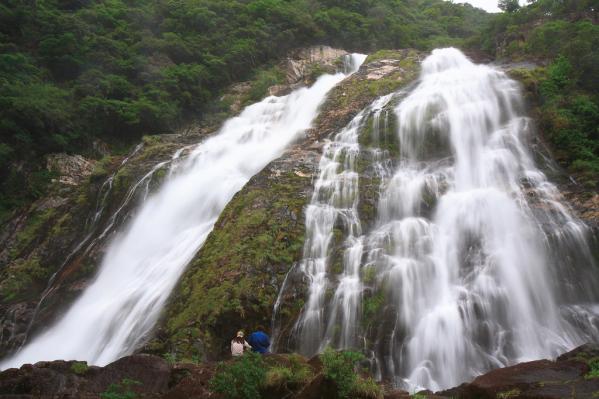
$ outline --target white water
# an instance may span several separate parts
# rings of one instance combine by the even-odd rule
[[[328,91],[347,75],[339,74],[321,76],[312,87],[299,89],[284,97],[268,97],[261,102],[248,107],[238,116],[227,121],[218,133],[196,147],[183,165],[175,163],[171,174],[159,191],[147,199],[127,227],[111,242],[95,280],[76,301],[61,320],[0,365],[3,369],[41,360],[66,359],[85,360],[92,364],[103,365],[132,352],[144,342],[154,325],[165,302],[186,266],[202,245],[224,207],[236,192],[240,190],[248,180],[282,152],[302,132],[309,127]],[[350,64],[357,68],[366,58],[361,55],[353,55]],[[146,181],[145,176],[135,187]],[[178,151],[173,158],[181,156]]]
[[[308,356],[328,345],[338,348],[364,348],[380,377],[393,378],[396,384],[413,390],[422,387],[434,390],[452,387],[490,369],[534,359],[553,357],[587,341],[599,341],[599,314],[598,269],[589,248],[588,227],[571,215],[556,189],[535,165],[529,148],[531,121],[525,117],[519,85],[497,69],[472,63],[456,49],[435,50],[423,63],[420,83],[395,109],[400,150],[392,173],[380,150],[371,148],[373,168],[382,179],[376,226],[361,237],[354,158],[361,150],[357,140],[369,110],[365,110],[324,149],[314,196],[306,217],[307,240],[301,268],[310,281],[306,304],[294,330],[297,348]],[[334,270],[332,247],[334,224],[341,218],[346,241],[342,272]],[[368,299],[381,294],[384,303],[376,308],[374,322],[360,321]],[[374,135],[382,136],[385,130],[374,112]],[[375,279],[364,279],[374,269]],[[385,99],[379,99],[370,107],[374,108]]]
[[[299,267],[309,280],[308,300],[296,327],[301,343],[300,349],[303,354],[313,355],[331,344],[336,335],[340,336],[335,344],[339,347],[353,347],[357,345],[357,314],[362,288],[359,271],[363,250],[362,228],[357,208],[359,197],[359,175],[356,169],[356,164],[359,154],[358,133],[368,115],[372,114],[378,116],[392,96],[386,96],[376,101],[368,108],[357,115],[347,126],[325,145],[319,167],[319,172],[311,202],[306,211],[306,238],[303,261]],[[341,224],[345,233],[343,239],[337,236],[337,246],[343,242],[344,247],[342,259],[343,273],[340,277],[331,302],[331,306],[325,309],[325,294],[329,285],[327,273],[331,254],[331,248],[335,239],[334,229],[336,224]],[[336,331],[336,326],[340,326],[340,331]]]
[[[581,266],[595,273],[592,256],[579,266],[566,259],[570,251],[589,250],[583,232],[586,228],[560,203],[557,190],[536,167],[527,147],[531,121],[522,115],[523,106],[518,85],[496,69],[472,63],[456,49],[437,50],[424,62],[421,83],[396,109],[401,150],[400,165],[382,197],[379,210],[382,224],[374,234],[372,248],[381,247],[377,241],[382,234],[393,246],[379,266],[381,275],[388,279],[397,315],[389,348],[391,369],[398,367],[411,385],[439,389],[459,384],[489,369],[527,360],[553,357],[585,341],[599,338],[598,325],[573,326],[559,303],[572,293],[563,284],[569,281],[582,287],[576,280],[586,278],[583,273],[573,275],[573,280],[564,279],[569,270]],[[422,201],[425,194],[436,203],[432,215],[422,213]],[[581,290],[579,300],[598,301],[592,290]],[[554,247],[548,241],[548,235],[562,235]],[[563,245],[563,239],[570,240],[575,248]],[[560,256],[567,261],[554,261]]]

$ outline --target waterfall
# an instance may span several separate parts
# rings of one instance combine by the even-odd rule
[[[300,337],[302,353],[311,355],[323,350],[338,334],[339,338],[335,346],[350,347],[357,345],[356,319],[362,287],[359,276],[359,269],[363,252],[362,228],[357,208],[359,193],[359,175],[356,169],[356,163],[359,153],[358,132],[370,114],[378,116],[392,96],[386,96],[376,101],[365,110],[357,114],[349,124],[325,145],[319,167],[319,175],[316,181],[311,203],[306,209],[306,240],[304,248],[304,258],[299,268],[310,280],[308,300],[295,328]],[[345,247],[342,260],[343,272],[333,295],[331,306],[325,309],[325,296],[327,289],[327,263],[330,258],[331,245],[335,235],[335,225],[341,223],[345,236],[336,240],[343,240]],[[337,325],[341,327],[341,331],[335,331]],[[339,317],[343,322],[337,323]]]
[[[92,364],[103,365],[132,352],[144,343],[157,320],[165,302],[185,268],[201,247],[221,212],[235,193],[241,189],[249,179],[275,158],[302,132],[308,129],[328,91],[346,76],[343,72],[332,75],[323,75],[309,88],[301,88],[284,97],[271,96],[256,104],[249,106],[238,116],[227,121],[218,133],[199,144],[184,161],[173,162],[167,179],[155,194],[150,194],[130,222],[111,242],[102,261],[96,278],[59,321],[1,364],[2,369],[41,360],[68,359],[84,360]],[[366,56],[354,54],[347,63],[354,66],[353,73],[364,60]],[[144,176],[134,187],[143,185],[146,180]],[[177,151],[172,158],[177,160],[182,152]]]
[[[587,341],[599,341],[599,272],[590,247],[592,238],[586,225],[574,217],[555,187],[535,165],[530,146],[535,126],[526,116],[519,85],[496,68],[474,64],[456,49],[436,49],[423,63],[419,83],[409,94],[396,93],[396,105],[385,96],[363,111],[324,148],[312,201],[307,210],[304,258],[298,267],[308,281],[307,299],[290,339],[299,351],[309,356],[327,347],[360,349],[367,353],[379,378],[390,378],[399,386],[413,390],[424,388],[435,390],[453,387],[491,369],[533,359],[553,357]],[[358,153],[370,151],[372,168],[381,181],[374,226],[365,232],[360,221],[355,160]],[[398,144],[393,153],[385,153],[380,141],[394,134]],[[332,240],[344,242],[342,255],[333,252]],[[360,136],[370,135],[369,145],[359,148]],[[380,122],[381,108],[386,122]]]

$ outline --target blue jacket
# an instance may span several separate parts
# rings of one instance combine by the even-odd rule
[[[268,335],[261,331],[256,331],[251,334],[247,339],[248,343],[252,346],[253,351],[257,352],[262,354],[267,353],[270,345],[270,341]]]

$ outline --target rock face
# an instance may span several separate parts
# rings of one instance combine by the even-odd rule
[[[215,131],[223,120],[239,111],[252,83],[248,82],[232,86],[211,114],[173,134],[146,137],[128,156],[105,156],[101,161],[91,161],[77,155],[55,154],[48,157],[47,166],[57,177],[48,195],[16,213],[0,226],[0,358],[9,354],[45,326],[49,325],[82,291],[93,277],[112,234],[127,220],[138,202],[161,183],[176,151],[194,144]],[[326,47],[317,47],[299,51],[289,57],[295,63],[292,84],[299,85],[313,78],[302,75],[316,69],[322,73],[329,68],[335,69],[335,58],[347,52]],[[270,222],[282,222],[291,240],[301,240],[295,228],[303,225],[300,204],[294,208],[293,201],[306,201],[299,197],[290,199],[289,206],[276,205],[279,218]],[[270,180],[277,180],[276,173],[282,173],[290,178],[309,181],[310,170],[317,159],[297,160],[297,167],[280,166]],[[282,176],[277,187],[283,192],[288,184]],[[254,253],[263,243],[252,242]],[[166,162],[163,166],[148,174],[160,162]],[[278,90],[291,90],[291,83]],[[265,180],[256,179],[257,184],[267,184]],[[296,221],[286,222],[287,217],[295,217]],[[250,269],[258,266],[245,262]],[[297,242],[294,250],[300,251]]]
[[[132,187],[158,163],[169,160],[174,151],[184,145],[199,140],[198,135],[177,134],[146,138],[128,157],[108,157],[94,164],[81,157],[58,154],[48,158],[48,167],[60,176],[51,188],[48,196],[37,201],[18,212],[0,228],[0,357],[7,355],[20,346],[26,338],[36,333],[40,328],[51,324],[56,314],[65,308],[87,285],[100,261],[103,251],[113,232],[127,219],[129,212],[143,194],[160,183],[165,173],[164,169],[157,170],[133,191]]]
[[[312,46],[312,47],[301,49],[290,56],[285,62],[286,79],[288,84],[294,84],[302,81],[311,76],[311,68],[315,65],[324,70],[334,70],[344,65],[338,62],[342,56],[348,54],[346,51],[332,48],[328,46]]]
[[[59,183],[74,186],[80,185],[82,183],[92,174],[94,167],[94,162],[86,159],[80,155],[70,155],[62,153],[57,154],[51,154],[47,156],[47,169],[50,171],[58,174],[58,178],[56,179]]]
[[[104,367],[87,366],[84,362],[67,361],[40,362],[33,365],[25,365],[18,369],[9,369],[0,373],[0,397],[27,399],[32,398],[46,399],[55,398],[100,398],[100,395],[110,393],[124,395],[128,390],[138,398],[193,399],[223,398],[211,391],[209,382],[217,371],[217,363],[196,364],[186,363],[170,364],[160,357],[148,355],[133,355],[121,359]],[[588,344],[558,357],[556,361],[542,360],[518,364],[510,367],[494,370],[477,378],[472,382],[441,392],[434,393],[423,391],[414,396],[404,391],[394,390],[385,384],[381,384],[385,399],[433,398],[490,399],[542,398],[547,399],[591,399],[599,396],[599,370],[591,371],[591,365],[599,361],[599,346]],[[275,367],[289,367],[294,364],[305,369],[307,376],[300,385],[290,386],[267,380],[261,388],[261,397],[268,399],[334,399],[338,397],[335,384],[323,376],[321,361],[317,358],[309,360],[297,355],[274,355],[264,358],[266,371]],[[352,394],[354,399],[376,399],[367,394]]]
[[[17,395],[21,398],[99,398],[101,393],[113,391],[130,390],[143,397],[160,397],[159,394],[168,391],[173,371],[167,362],[161,358],[149,355],[136,355],[123,358],[104,367],[87,366],[85,362],[67,361],[39,362],[34,365],[25,365],[19,369],[10,369],[0,373],[0,398],[4,395]]]
[[[226,207],[204,245],[191,263],[174,292],[154,339],[144,350],[154,353],[176,353],[179,358],[220,359],[227,353],[230,339],[240,327],[251,331],[258,325],[270,326],[274,304],[283,280],[293,265],[301,259],[304,241],[305,219],[304,208],[310,202],[314,176],[321,156],[323,141],[343,127],[361,110],[379,96],[392,92],[412,81],[418,75],[420,54],[414,51],[385,52],[385,57],[367,61],[359,71],[333,89],[313,126],[304,137],[250,180]],[[298,278],[283,299],[281,341],[285,340],[303,304],[306,283]]]
[[[533,143],[533,148],[538,156],[537,162],[544,172],[558,187],[565,200],[569,204],[576,215],[593,229],[595,237],[599,232],[599,194],[595,187],[589,187],[579,183],[577,175],[570,176],[553,160],[557,159],[553,154],[560,148],[551,148],[544,138],[545,133],[539,125],[539,134]],[[530,62],[512,63],[500,65],[511,77],[522,84],[527,102],[530,108],[529,112],[538,122],[540,113],[539,109],[540,101],[539,87],[538,64]],[[594,244],[597,248],[599,244],[596,239]]]
[[[555,361],[543,360],[521,363],[510,367],[494,370],[475,379],[474,381],[446,391],[438,393],[438,395],[450,397],[457,397],[465,399],[476,398],[484,399],[489,398],[543,398],[547,399],[584,398],[595,398],[599,396],[599,374],[591,374],[590,363],[598,361],[599,347],[595,344],[587,344],[559,357]]]

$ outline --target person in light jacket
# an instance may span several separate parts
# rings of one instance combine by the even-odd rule
[[[253,348],[245,341],[243,331],[238,331],[236,336],[231,342],[231,353],[233,357],[238,357],[242,355],[243,355],[245,349],[249,349]]]

